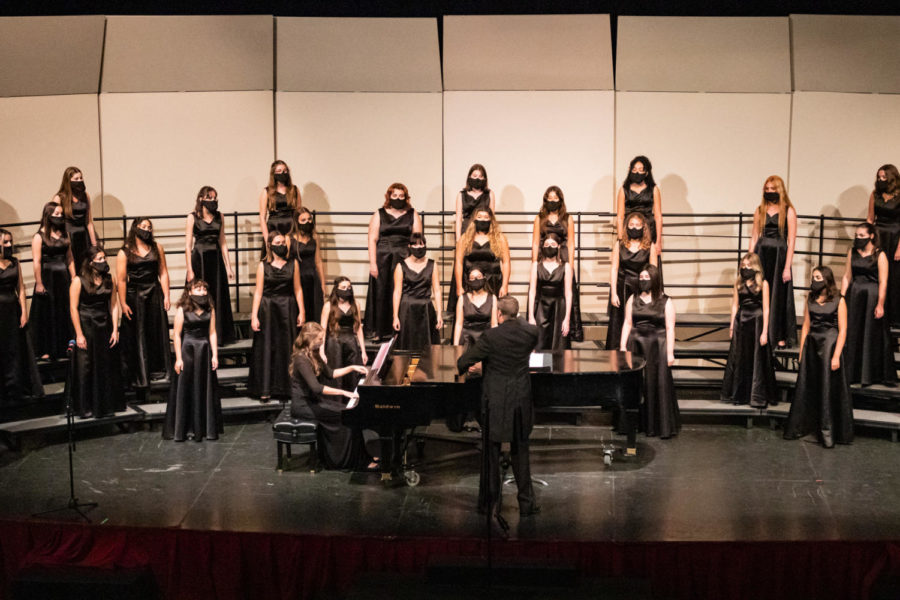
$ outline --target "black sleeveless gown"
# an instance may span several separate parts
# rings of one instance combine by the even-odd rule
[[[21,265],[17,259],[13,258],[5,269],[0,269],[0,341],[0,407],[0,411],[11,406],[19,404],[27,397],[39,398],[44,396],[43,389],[37,368],[29,327],[20,327],[21,307],[19,300],[19,276]],[[5,420],[2,412],[0,412],[0,421]]]
[[[627,350],[644,358],[646,362],[644,372],[644,398],[640,412],[640,428],[649,437],[659,436],[667,439],[680,431],[680,415],[671,370],[667,362],[665,308],[668,298],[664,293],[657,299],[646,304],[637,293],[632,300],[632,327],[627,344]]]
[[[234,340],[235,336],[230,291],[227,274],[219,243],[219,239],[223,224],[222,214],[217,212],[212,221],[208,223],[195,214],[193,231],[194,245],[191,256],[192,269],[196,278],[206,281],[209,287],[209,294],[216,312],[216,329],[219,347]]]
[[[295,216],[295,211],[290,205],[285,194],[275,192],[275,208],[268,212],[266,223],[267,227],[270,232],[275,230],[284,235],[288,235],[291,230]]]
[[[34,337],[36,356],[48,355],[55,360],[65,356],[68,343],[74,336],[69,304],[69,290],[71,279],[66,261],[70,240],[66,236],[56,239],[41,233],[42,242],[41,259],[41,277],[46,292],[33,294],[29,322]]]
[[[784,283],[782,277],[786,262],[787,248],[787,224],[783,235],[779,232],[778,221],[778,213],[774,215],[767,215],[764,227],[756,245],[756,253],[759,257],[763,270],[763,276],[770,286],[769,325],[768,331],[770,343],[774,346],[782,339],[789,348],[797,343],[796,311],[794,300],[793,280]]]
[[[398,313],[401,327],[395,347],[401,350],[418,352],[422,351],[428,346],[440,343],[439,333],[436,329],[437,316],[432,299],[432,275],[435,263],[433,259],[428,259],[426,264],[420,272],[416,272],[407,265],[405,260],[400,262],[403,273],[403,286]]]
[[[643,215],[650,231],[651,242],[655,244],[657,237],[657,227],[653,210],[654,201],[653,196],[653,190],[656,188],[648,186],[640,192],[633,192],[628,184],[623,187],[625,195],[625,213],[624,217],[633,212],[637,212]],[[663,266],[661,254],[657,265],[660,277],[661,283],[663,282]],[[627,222],[622,225],[627,227]]]
[[[568,229],[563,223],[546,220],[541,226],[540,240],[541,247],[547,234],[554,233],[561,239],[559,254],[562,262],[571,262],[572,268],[572,305],[570,319],[570,339],[576,341],[583,341],[584,336],[580,306],[580,293],[577,278],[577,267],[574,254],[570,257],[568,242]]]
[[[300,283],[302,288],[306,321],[319,322],[324,304],[322,286],[316,266],[315,255],[317,248],[317,241],[311,236],[309,242],[304,243],[293,237],[291,244],[294,255],[299,264],[300,272]]]
[[[90,246],[90,237],[87,227],[87,217],[89,208],[86,198],[80,199],[73,198],[72,207],[72,217],[65,217],[67,233],[71,244],[76,273],[80,272],[87,251]]]
[[[81,289],[78,309],[81,328],[87,344],[86,349],[76,348],[71,393],[74,413],[81,418],[93,417],[98,418],[106,417],[125,409],[125,401],[121,379],[121,359],[118,344],[110,349],[110,339],[113,329],[112,317],[110,311],[110,299],[112,291],[112,284],[108,275],[101,285],[92,291],[82,276],[81,281]]]
[[[875,224],[879,233],[880,245],[886,253],[889,266],[889,275],[885,306],[885,311],[891,325],[900,328],[900,261],[893,260],[900,240],[900,197],[895,197],[888,201],[879,193],[875,192],[874,208],[875,218]]]
[[[211,312],[206,310],[199,315],[192,311],[185,311],[182,333],[182,359],[184,364],[182,373],[175,375],[170,391],[163,434],[163,438],[184,441],[191,438],[198,442],[204,439],[215,440],[224,432],[221,403],[218,391],[217,376],[211,365],[212,355],[209,336]]]
[[[638,292],[638,284],[640,272],[649,264],[650,254],[650,249],[639,249],[633,253],[626,245],[619,244],[619,267],[617,273],[617,283],[616,290],[619,301],[619,307],[615,307],[610,301],[608,305],[608,322],[606,344],[606,348],[610,350],[620,349],[621,341],[621,336],[626,304],[629,297]]]
[[[562,262],[551,272],[547,270],[542,261],[537,263],[537,276],[534,306],[534,317],[538,330],[538,341],[535,350],[561,350],[570,348],[570,341],[569,336],[563,336],[561,330],[566,314],[565,283],[565,266]]]
[[[325,353],[328,363],[332,370],[351,365],[363,365],[362,353],[354,326],[355,320],[351,309],[344,313],[335,302],[329,310],[338,312],[337,325],[337,331],[327,331],[325,346]],[[350,391],[355,389],[361,377],[359,373],[350,373],[334,380],[335,387]]]
[[[878,298],[878,257],[882,251],[877,251],[868,256],[863,256],[855,250],[851,250],[852,280],[846,294],[847,312],[847,334],[844,352],[846,377],[849,384],[860,383],[864,385],[879,383],[891,385],[896,383],[897,379],[894,361],[889,321],[886,317],[875,319],[874,311]]]
[[[799,367],[796,390],[784,432],[784,439],[796,439],[815,432],[827,448],[836,443],[851,443],[853,439],[853,408],[842,355],[840,369],[832,371],[830,366],[838,335],[838,309],[840,300],[839,296],[822,305],[813,300],[807,301],[810,318],[810,329],[805,341]]]
[[[502,285],[502,271],[500,258],[496,256],[491,249],[489,241],[481,244],[473,240],[472,247],[468,254],[464,255],[463,262],[463,278],[464,288],[470,271],[474,268],[480,269],[485,279],[485,289],[491,294],[498,295]]]
[[[461,328],[459,345],[467,347],[473,344],[479,339],[483,332],[491,327],[491,320],[494,307],[494,296],[488,295],[485,301],[479,306],[475,305],[469,297],[469,294],[464,294],[463,299],[463,323]]]
[[[738,310],[735,316],[732,335],[721,394],[722,401],[740,405],[750,404],[755,407],[765,407],[769,404],[777,404],[777,393],[771,347],[770,342],[763,346],[759,342],[763,329],[763,305],[762,290],[752,291],[744,281],[738,291]]]
[[[257,315],[260,323],[260,330],[253,333],[253,339],[248,384],[248,392],[251,397],[262,398],[289,399],[291,392],[291,382],[289,368],[293,342],[297,334],[297,319],[300,311],[294,294],[293,282],[294,270],[298,267],[295,260],[289,260],[280,268],[276,268],[269,262],[263,262],[264,276],[263,290]]]
[[[464,188],[460,191],[461,199],[461,225],[460,232],[461,236],[465,233],[472,218],[476,211],[490,206],[490,190],[485,190],[476,198],[471,195],[468,190]],[[455,279],[455,275],[451,275],[449,283],[447,309],[448,312],[455,315],[458,299]],[[455,262],[451,273],[455,274]]]
[[[393,335],[393,285],[394,269],[409,253],[408,247],[414,221],[414,211],[411,207],[401,216],[394,218],[383,207],[378,212],[380,221],[379,236],[376,247],[376,264],[378,268],[378,278],[373,278],[370,274],[364,318],[364,330],[367,335],[385,338]]]
[[[159,279],[159,268],[160,262],[157,248],[154,243],[149,253],[142,257],[123,248],[128,260],[127,268],[126,301],[132,312],[131,320],[122,316],[120,331],[125,378],[126,383],[135,388],[148,388],[151,381],[166,378],[171,372],[172,367],[168,321],[164,305],[163,291]]]

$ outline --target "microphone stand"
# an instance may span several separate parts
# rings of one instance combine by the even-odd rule
[[[75,340],[70,340],[67,349],[67,355],[69,362],[66,372],[66,380],[64,392],[66,411],[66,424],[68,440],[67,446],[68,450],[68,462],[70,495],[66,506],[32,514],[31,517],[40,517],[60,512],[71,510],[78,514],[83,519],[90,524],[91,520],[83,509],[90,509],[98,507],[98,503],[94,502],[80,503],[75,495],[74,480],[73,454],[76,450],[74,431],[74,415],[71,388],[73,384],[74,358]]]

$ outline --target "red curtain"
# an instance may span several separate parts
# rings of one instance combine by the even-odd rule
[[[131,528],[51,522],[0,520],[0,593],[5,597],[19,569],[34,565],[69,565],[104,569],[150,567],[165,598],[237,600],[247,598],[283,599],[312,598],[315,594],[346,591],[362,572],[422,573],[430,557],[481,556],[487,546],[479,539],[351,537]],[[634,543],[539,541],[494,541],[494,556],[576,564],[584,576],[648,578],[657,597],[752,600],[812,598],[843,600],[865,599],[870,586],[881,572],[900,573],[900,546],[887,542],[758,542]]]

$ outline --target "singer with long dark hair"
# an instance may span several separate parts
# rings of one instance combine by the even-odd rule
[[[63,210],[68,236],[70,240],[75,265],[80,268],[88,248],[97,245],[97,239],[92,218],[91,201],[90,197],[87,193],[82,171],[76,167],[67,167],[63,174],[59,189],[52,201],[61,205]]]
[[[427,248],[424,236],[415,232],[410,238],[409,247],[409,255],[395,267],[394,278],[393,313],[393,329],[399,333],[395,347],[402,350],[421,351],[430,345],[440,344],[440,332],[443,327],[443,323],[440,304],[440,282],[434,260],[426,257]]]
[[[465,186],[456,196],[454,222],[454,244],[458,243],[463,234],[467,231],[469,223],[476,212],[483,208],[488,208],[492,212],[496,210],[496,200],[494,192],[489,188],[487,171],[483,165],[475,163],[468,169]],[[457,286],[451,277],[448,293],[447,310],[452,313],[456,312],[457,300]]]
[[[269,232],[276,230],[283,235],[288,235],[292,229],[296,212],[301,208],[301,195],[299,189],[293,182],[290,169],[284,161],[276,160],[270,166],[270,171],[267,185],[262,191],[259,197],[259,225],[264,240],[268,240]]]
[[[34,337],[36,354],[44,359],[59,359],[65,355],[68,342],[73,336],[69,297],[69,289],[76,272],[62,206],[52,201],[44,205],[39,229],[32,239],[32,264],[34,276],[34,290],[31,307],[30,324]]]
[[[537,325],[539,334],[536,349],[541,350],[561,350],[570,348],[569,330],[572,301],[572,268],[570,263],[563,263],[559,258],[560,238],[554,233],[548,233],[544,238],[540,260],[532,262],[528,300],[528,318],[530,323]]]
[[[118,348],[119,334],[118,326],[119,308],[115,281],[110,274],[106,255],[102,247],[92,246],[87,251],[78,277],[73,279],[70,288],[71,317],[75,332],[76,344],[71,395],[75,414],[82,418],[100,418],[110,416],[126,407],[121,380],[121,361]]]
[[[304,320],[318,321],[320,320],[326,294],[324,270],[320,237],[316,231],[312,213],[307,208],[303,207],[297,211],[293,227],[290,234],[287,238],[291,254],[297,261],[299,266],[300,282],[303,293],[305,312]]]
[[[881,247],[887,257],[889,270],[885,309],[889,322],[894,326],[900,326],[900,171],[892,164],[885,164],[878,169],[873,190],[870,195],[868,208],[867,221],[877,226]]]
[[[235,276],[230,263],[223,216],[219,210],[218,195],[215,189],[210,186],[204,186],[198,192],[193,211],[186,217],[185,251],[187,270],[187,282],[200,279],[206,282],[216,310],[217,341],[221,346],[230,342],[235,338],[230,292],[228,281]]]
[[[643,214],[638,212],[628,214],[625,220],[626,225],[625,234],[614,243],[610,262],[610,293],[607,312],[609,317],[607,329],[606,349],[617,349],[620,344],[625,304],[632,295],[638,292],[639,273],[649,264],[657,265],[658,258],[650,229]]]
[[[643,215],[650,232],[651,243],[655,245],[658,254],[662,253],[663,233],[663,227],[661,205],[661,192],[653,177],[651,164],[647,156],[637,156],[629,162],[628,172],[622,186],[618,191],[616,203],[616,231],[620,240],[625,238],[625,216],[636,211]]]
[[[508,240],[502,232],[493,212],[487,208],[479,208],[474,213],[473,217],[456,246],[454,266],[454,278],[458,297],[464,293],[464,284],[471,268],[478,268],[485,277],[486,287],[489,293],[499,296],[506,295],[508,288],[511,266],[510,254]]]
[[[14,246],[12,234],[4,229],[0,229],[0,340],[0,410],[19,403],[27,396],[43,397],[43,390],[35,360],[34,352],[28,327],[28,317],[26,307],[26,292],[19,261],[14,256]],[[4,416],[0,412],[0,421]]]
[[[328,302],[324,306],[321,317],[321,324],[326,333],[325,354],[328,364],[334,369],[355,365],[365,365],[368,361],[362,329],[361,310],[354,296],[351,279],[340,275],[335,280]],[[354,391],[360,379],[353,372],[335,381],[336,386],[349,391]]]
[[[127,384],[145,393],[151,381],[163,379],[169,376],[172,367],[167,312],[170,308],[169,291],[169,277],[164,249],[154,238],[153,224],[149,218],[135,218],[132,223],[124,244],[117,256],[116,270],[117,287],[122,318],[121,329],[121,344]]]

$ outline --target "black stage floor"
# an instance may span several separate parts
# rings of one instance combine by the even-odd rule
[[[639,458],[603,465],[600,449],[579,447],[613,439],[609,427],[552,425],[538,426],[533,436],[533,474],[550,485],[536,487],[542,514],[519,520],[513,486],[506,486],[504,512],[512,527],[511,537],[526,540],[631,541],[729,541],[880,540],[900,538],[900,471],[897,467],[899,446],[879,437],[859,437],[853,445],[827,450],[813,443],[783,441],[778,430],[717,424],[687,425],[675,440],[639,439]],[[333,472],[308,473],[304,456],[294,456],[294,470],[278,474],[275,469],[275,446],[268,422],[229,424],[221,441],[200,443],[163,441],[158,431],[106,434],[79,441],[75,461],[76,491],[80,500],[100,503],[90,514],[95,523],[130,526],[333,535],[479,537],[485,521],[475,512],[479,459],[473,454],[422,469],[418,487],[380,483],[378,474]],[[0,517],[23,518],[64,504],[68,496],[66,444],[52,443],[19,454],[0,449]],[[457,445],[429,441],[425,452],[430,459],[460,449]],[[442,426],[433,425],[430,432],[447,434]],[[545,448],[550,442],[564,447]]]

